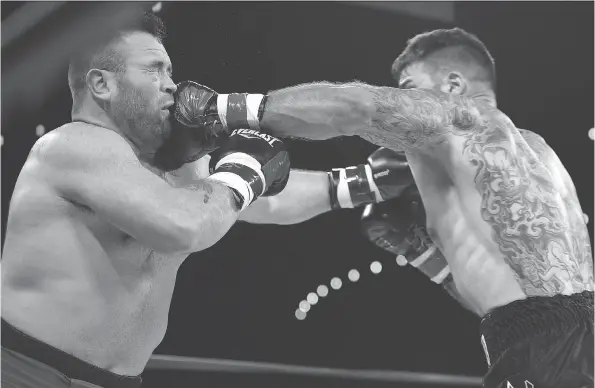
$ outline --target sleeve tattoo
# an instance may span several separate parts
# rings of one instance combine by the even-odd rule
[[[375,113],[372,118],[372,126],[359,133],[361,137],[377,145],[395,149],[414,149],[424,147],[440,141],[448,133],[465,132],[477,125],[480,115],[472,100],[459,96],[441,93],[429,90],[399,89],[382,87],[370,89],[374,99]]]

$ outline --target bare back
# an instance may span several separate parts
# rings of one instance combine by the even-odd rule
[[[430,234],[445,255],[450,266],[457,289],[479,315],[483,315],[493,308],[530,296],[567,295],[593,289],[592,257],[588,233],[572,181],[556,155],[539,136],[527,131],[522,135],[507,116],[493,108],[478,106],[479,120],[471,120],[474,126],[458,128],[449,132],[423,152],[408,152],[408,158],[426,208]]]
[[[137,375],[141,373],[154,349],[161,341],[165,333],[169,309],[177,271],[187,254],[162,255],[148,248],[100,217],[88,207],[63,196],[55,187],[46,163],[46,156],[65,144],[70,136],[78,136],[80,124],[69,124],[41,138],[34,146],[19,176],[11,202],[2,267],[2,317],[27,334],[100,367],[122,375]],[[105,137],[95,136],[93,128],[84,128],[85,134],[92,142],[103,142]],[[107,142],[103,146],[112,146]]]

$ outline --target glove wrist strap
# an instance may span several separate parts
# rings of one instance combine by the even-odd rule
[[[264,110],[265,96],[261,94],[233,93],[231,94],[219,94],[217,97],[217,109],[219,117],[224,127],[231,130],[238,129],[247,129],[260,130],[259,123]]]
[[[238,204],[241,211],[245,209],[251,202],[252,196],[253,198],[253,193],[248,183],[239,176],[231,172],[222,171],[220,172],[216,172],[207,178],[206,180],[214,181],[222,184],[226,186],[231,189],[236,199],[239,199]]]
[[[382,198],[373,178],[371,167],[367,164],[359,164],[361,165],[349,167],[342,169],[333,169],[329,174],[331,205],[333,209],[342,208],[353,208],[364,204],[380,202]]]
[[[248,206],[261,195],[262,195],[265,189],[265,178],[261,170],[262,168],[261,164],[250,155],[243,153],[233,153],[224,157],[216,164],[214,173],[207,178],[213,180],[217,181],[235,190],[242,197],[243,201],[240,207],[240,211],[244,209]]]

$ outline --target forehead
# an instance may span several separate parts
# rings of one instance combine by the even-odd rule
[[[142,32],[134,32],[123,37],[123,38],[118,44],[118,46],[124,55],[125,60],[130,63],[143,62],[150,60],[159,60],[169,64],[171,63],[170,59],[163,45],[154,37],[150,34]]]

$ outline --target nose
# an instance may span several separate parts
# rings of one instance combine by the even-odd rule
[[[169,94],[174,94],[177,90],[177,86],[169,76],[167,76],[165,81],[164,86],[165,91]]]

